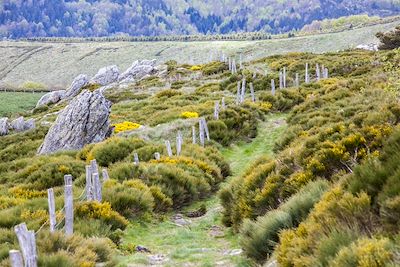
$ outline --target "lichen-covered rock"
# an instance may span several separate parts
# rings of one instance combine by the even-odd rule
[[[115,65],[111,65],[113,66],[109,66],[101,68],[98,72],[90,81],[91,84],[98,84],[102,86],[104,86],[112,83],[117,81],[120,74],[119,71],[118,67]]]
[[[9,131],[9,119],[6,117],[2,117],[4,118],[0,118],[0,136],[7,135]]]
[[[76,77],[75,78],[68,89],[66,90],[64,98],[72,98],[79,94],[84,86],[88,85],[89,81],[88,77],[86,75],[82,74],[81,74]]]
[[[110,126],[109,121],[109,117],[111,109],[111,102],[106,99],[101,92],[97,90],[93,92],[86,90],[84,90],[70,102],[66,108],[60,112],[55,122],[52,126],[47,134],[43,143],[39,149],[37,154],[48,154],[63,150],[73,150],[80,149],[86,144],[99,142],[105,139],[107,135]]]
[[[58,91],[56,91],[50,92],[42,96],[38,102],[37,101],[36,107],[38,107],[46,105],[53,104],[57,103],[65,97],[66,90],[60,90]]]
[[[155,66],[156,62],[156,60],[144,60],[140,61],[135,61],[125,72],[120,75],[118,79],[120,83],[129,83],[133,82],[138,81],[155,73],[157,70]]]
[[[11,122],[10,128],[16,132],[21,132],[29,130],[35,128],[35,121],[34,119],[30,119],[26,121],[25,121],[24,117],[21,116]]]

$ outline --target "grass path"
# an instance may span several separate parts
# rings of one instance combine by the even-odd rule
[[[150,249],[151,253],[136,253],[120,257],[120,266],[226,266],[252,266],[251,262],[241,255],[238,235],[232,233],[231,229],[224,227],[221,222],[222,210],[218,197],[215,196],[210,199],[198,202],[184,209],[184,211],[197,209],[201,204],[205,204],[208,212],[202,217],[190,219],[190,224],[183,226],[178,226],[169,219],[174,214],[170,214],[161,222],[136,222],[125,231],[124,243],[133,247],[139,245]],[[265,154],[272,154],[272,148],[275,140],[285,130],[285,115],[270,115],[266,121],[260,124],[258,136],[250,143],[239,143],[223,150],[222,153],[230,164],[234,175],[240,175],[247,165],[259,156]]]

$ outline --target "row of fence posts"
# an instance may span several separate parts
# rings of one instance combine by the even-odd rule
[[[51,188],[47,190],[49,219],[42,225],[36,233],[33,230],[29,231],[25,223],[21,223],[14,228],[18,241],[21,252],[18,250],[10,250],[9,253],[10,262],[12,267],[37,267],[37,261],[38,257],[36,245],[36,236],[47,223],[49,223],[49,231],[52,233],[57,230],[57,226],[61,225],[63,219],[57,224],[54,189]],[[102,201],[102,183],[100,180],[98,166],[96,161],[94,158],[86,168],[86,186],[82,193],[77,199],[78,201],[86,199],[88,201]],[[65,235],[69,236],[73,234],[74,216],[73,178],[72,175],[64,175],[64,207],[60,210],[64,212],[64,227]],[[102,171],[103,182],[109,179],[108,171],[104,168]]]

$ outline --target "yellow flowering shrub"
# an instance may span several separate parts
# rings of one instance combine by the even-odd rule
[[[43,197],[47,196],[47,192],[45,190],[41,191],[38,190],[26,189],[22,187],[18,186],[17,186],[10,189],[9,188],[9,193],[16,198],[25,199],[30,199]]]
[[[200,65],[194,65],[189,69],[192,71],[197,71],[202,70],[202,66]]]
[[[39,209],[39,210],[32,211],[28,210],[23,210],[21,213],[21,219],[26,220],[38,220],[40,224],[41,224],[47,221],[48,215],[47,211],[43,209]]]
[[[121,123],[113,124],[114,128],[115,127],[114,131],[115,133],[119,133],[124,131],[128,131],[140,128],[141,126],[140,124],[132,122],[126,121],[125,121]]]
[[[196,112],[192,112],[186,111],[184,112],[182,112],[181,115],[182,118],[198,118],[199,116],[200,115]]]
[[[20,205],[27,201],[26,200],[26,199],[21,198],[17,198],[5,196],[0,196],[0,210],[4,209],[18,205]]]

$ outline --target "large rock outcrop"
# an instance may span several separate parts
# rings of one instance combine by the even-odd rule
[[[7,135],[9,131],[9,119],[6,117],[2,117],[4,118],[0,118],[0,136]]]
[[[111,65],[113,66],[109,66],[101,68],[98,72],[90,81],[91,84],[98,84],[102,86],[104,86],[112,83],[117,81],[120,74],[119,71],[118,67],[115,65]]]
[[[55,91],[47,93],[48,94],[43,95],[37,103],[36,107],[38,107],[46,105],[53,104],[57,103],[65,97],[66,90],[59,90],[59,91]]]
[[[39,149],[37,154],[48,154],[63,150],[71,150],[80,149],[86,144],[99,142],[105,139],[108,133],[110,127],[109,122],[109,117],[111,109],[111,102],[106,99],[98,90],[91,92],[87,90],[84,90],[70,102],[68,106],[61,112],[47,134],[43,143]]]
[[[69,99],[67,98],[72,98],[79,94],[81,91],[81,89],[85,86],[89,84],[89,80],[87,76],[83,74],[81,74],[74,78],[74,79],[69,88],[66,90],[64,98]]]
[[[122,83],[129,83],[137,81],[139,81],[144,78],[155,73],[157,70],[155,66],[156,62],[156,60],[143,60],[141,61],[136,61],[123,73],[118,77],[119,82]]]

